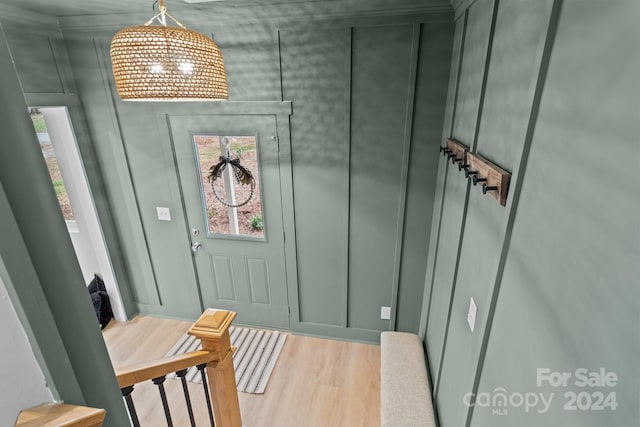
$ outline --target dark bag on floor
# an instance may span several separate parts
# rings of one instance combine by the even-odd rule
[[[88,287],[98,322],[103,330],[113,317],[112,309],[110,303],[109,297],[106,291],[105,285],[102,279],[96,274]]]

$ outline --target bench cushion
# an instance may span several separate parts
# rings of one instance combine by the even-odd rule
[[[381,427],[394,427],[407,426],[416,427],[421,426],[435,427],[435,422],[424,357],[422,342],[418,336],[410,333],[394,332],[382,332],[381,337],[381,382],[380,386],[381,398]]]

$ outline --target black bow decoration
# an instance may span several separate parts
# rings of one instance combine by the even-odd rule
[[[207,178],[214,195],[219,202],[225,206],[230,207],[238,207],[246,205],[250,201],[253,196],[256,184],[255,180],[251,172],[240,164],[240,158],[232,159],[228,156],[219,156],[220,162],[210,167],[210,172]],[[238,184],[246,185],[250,185],[250,193],[247,199],[239,203],[232,204],[223,199],[216,190],[214,183],[220,177],[228,165],[232,167],[235,180]]]
[[[254,178],[251,172],[240,164],[240,158],[230,159],[229,157],[219,156],[220,162],[210,168],[210,172],[207,178],[210,184],[213,185],[214,181],[220,177],[229,163],[233,169],[234,176],[237,183],[244,185],[251,185]]]

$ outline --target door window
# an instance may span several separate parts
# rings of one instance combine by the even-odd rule
[[[208,235],[231,237],[235,236],[264,239],[264,222],[260,184],[259,161],[256,135],[194,135],[193,139],[199,173],[201,192]]]

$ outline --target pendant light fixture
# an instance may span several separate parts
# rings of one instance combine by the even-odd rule
[[[143,25],[125,28],[117,32],[112,39],[110,52],[114,77],[117,91],[121,99],[136,101],[191,101],[226,100],[228,96],[226,76],[223,58],[219,47],[208,37],[202,34],[188,29],[168,13],[163,0],[158,0],[159,12]],[[174,21],[177,26],[167,26],[167,17]],[[161,25],[150,25],[156,20]]]

